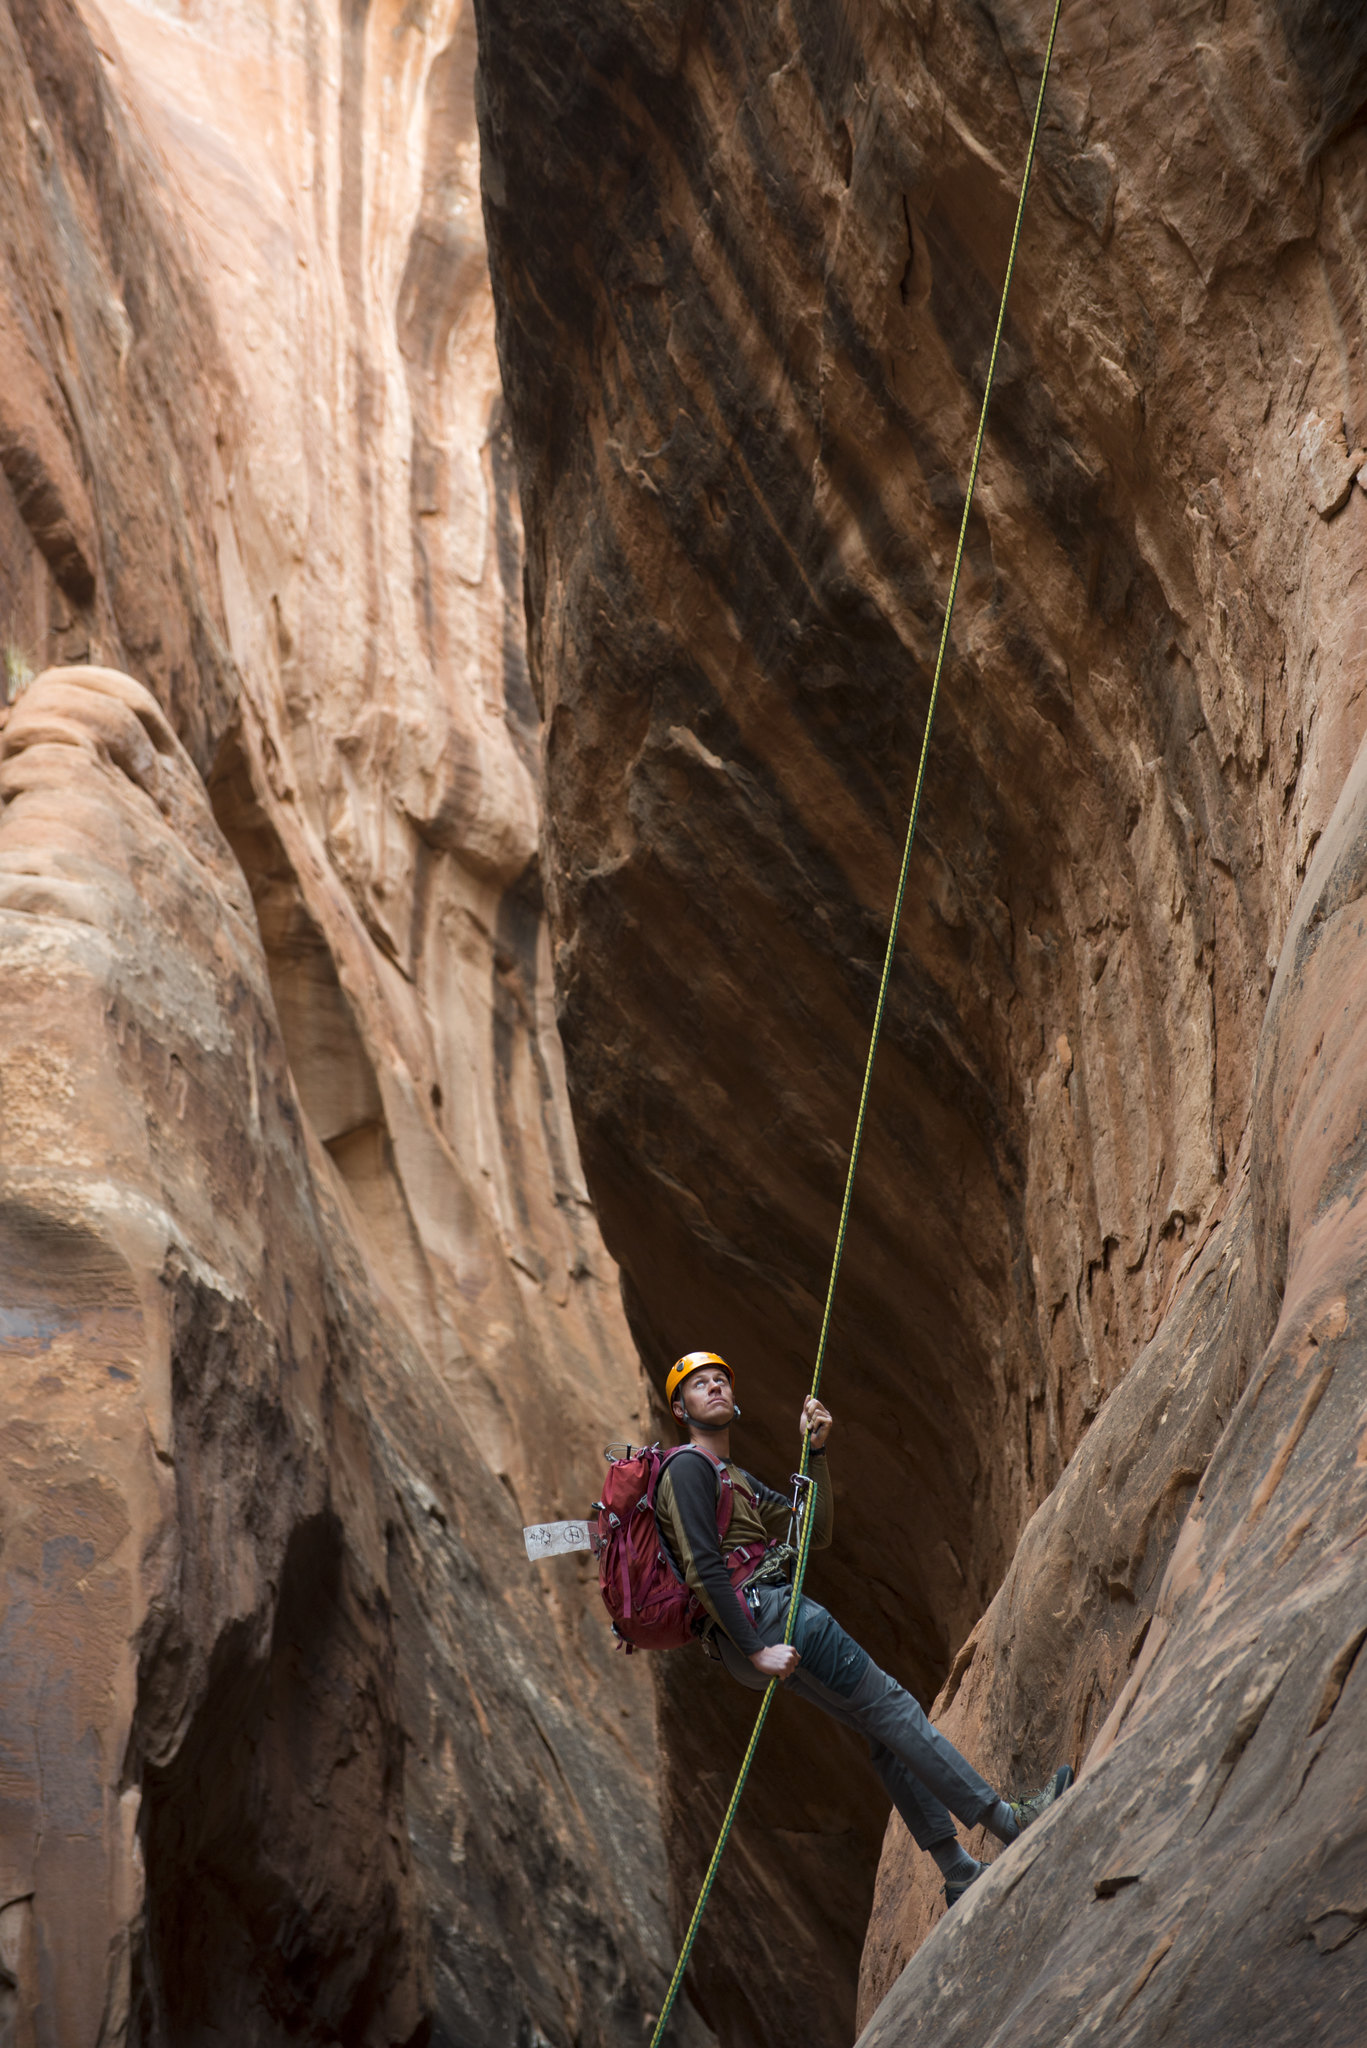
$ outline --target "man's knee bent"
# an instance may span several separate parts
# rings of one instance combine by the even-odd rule
[[[848,1699],[856,1692],[872,1664],[869,1655],[820,1604],[803,1598],[793,1638],[802,1658],[803,1667],[827,1689],[843,1699]]]

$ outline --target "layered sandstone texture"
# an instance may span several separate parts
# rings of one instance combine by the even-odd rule
[[[1367,937],[1367,746],[1362,749],[1317,850],[1285,939],[1260,1048],[1252,1124],[1252,1191],[1217,1228],[1169,1322],[1106,1408],[1054,1495],[1031,1522],[1003,1587],[961,1655],[940,1719],[961,1740],[1006,1762],[1025,1729],[1084,1761],[1080,1786],[984,1878],[930,1944],[927,1882],[891,1830],[863,1971],[864,2048],[925,2038],[947,2043],[1312,2041],[1347,2048],[1360,2041],[1367,1962],[1356,1939],[1367,1922],[1367,1829],[1363,1721],[1367,1627],[1360,1548],[1367,1533],[1367,1257],[1362,1182],[1367,1083],[1364,941]],[[1111,1708],[1090,1746],[1075,1739],[1092,1694]],[[1104,1586],[1081,1590],[1076,1560],[1083,1546]]]
[[[828,1361],[840,1532],[811,1587],[927,1702],[937,1692],[969,1753],[1014,1792],[1060,1761],[1097,1760],[1073,1799],[923,1952],[872,2024],[878,2040],[1228,2039],[1237,2009],[1260,2042],[1358,2038],[1366,1861],[1351,1540],[1361,1521],[1351,1208],[1357,1199],[1353,820],[1329,823],[1367,726],[1365,291],[1367,32],[1360,11],[1324,0],[1065,7],[973,517]],[[526,518],[529,654],[546,724],[546,870],[560,1015],[587,1176],[651,1372],[687,1343],[736,1355],[750,1462],[781,1478],[810,1359],[1048,18],[1025,0],[692,7],[613,0],[479,0],[483,174],[500,348]],[[847,2041],[883,1812],[856,1751],[779,1701],[694,1966],[701,2006],[727,2043]],[[684,1657],[661,1678],[679,1910],[700,1877],[751,1707]],[[936,1909],[894,1820],[865,1971],[866,2016],[926,1932]]]
[[[76,8],[60,0],[15,0],[0,13],[0,620],[7,706],[0,707],[0,1439],[4,1654],[0,1673],[0,2033],[19,2048],[242,2042],[635,2043],[671,1965],[648,1682],[611,1650],[586,1559],[530,1570],[519,1526],[591,1500],[605,1440],[640,1430],[637,1365],[580,1170],[555,1027],[537,857],[539,728],[522,658],[520,522],[500,404],[477,183],[473,23],[465,7]]]

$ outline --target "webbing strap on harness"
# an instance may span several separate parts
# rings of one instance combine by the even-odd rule
[[[810,1389],[813,1398],[818,1394],[837,1280],[841,1264],[876,1052],[880,1037],[924,783],[928,751],[947,648],[999,351],[1062,2],[1054,3],[987,373],[915,780],[912,802],[863,1078]],[[718,1871],[777,1683],[771,1679],[766,1687],[721,1827],[649,2047],[660,2048]],[[785,1646],[792,1641],[809,1554],[812,1518],[804,1514],[784,1637]],[[805,1477],[809,1468],[810,1440],[804,1434],[799,1472]]]

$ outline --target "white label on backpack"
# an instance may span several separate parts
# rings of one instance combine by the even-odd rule
[[[592,1545],[589,1524],[582,1519],[527,1526],[523,1532],[527,1555],[530,1561],[577,1551],[591,1551]]]

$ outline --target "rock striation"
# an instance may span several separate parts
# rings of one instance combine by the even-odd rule
[[[1351,1318],[1351,1251],[1311,1252],[1310,1211],[1357,1190],[1347,1094],[1310,1166],[1302,1043],[1351,1094],[1323,994],[1293,994],[1332,819],[1364,734],[1362,223],[1367,206],[1367,48],[1357,17],[1315,2],[1065,13],[938,726],[831,1355],[841,1536],[812,1582],[881,1660],[929,1698],[975,1757],[1021,1787],[1059,1756],[1098,1759],[1070,1806],[920,1955],[872,2022],[870,2039],[1057,2040],[1094,2010],[1131,2038],[1228,2039],[1231,1999],[1267,2042],[1355,2009],[1355,1820],[1322,1837],[1323,1899],[1308,1842],[1358,1776],[1350,1713],[1311,1729],[1334,1682],[1348,1699],[1353,1376],[1320,1317],[1341,1293]],[[782,1474],[818,1323],[845,1156],[1045,27],[1026,4],[711,10],[479,0],[483,176],[503,376],[519,459],[532,672],[546,723],[546,865],[562,1029],[588,1179],[652,1374],[686,1343],[733,1353],[744,1371],[747,1453]],[[694,1975],[704,2013],[734,2043],[847,2040],[881,1814],[853,1756],[779,1705]],[[748,1705],[678,1659],[661,1675],[678,1910],[697,1884],[748,1717]],[[864,1965],[867,2016],[931,1924],[894,1822]],[[1255,1945],[1274,1923],[1290,1959],[1255,2002],[1219,1979],[1221,1945],[1254,1971]],[[1306,1203],[1302,1282],[1279,1247],[1277,1218]]]
[[[20,2045],[140,2042],[615,2044],[638,2040],[671,1965],[649,1681],[613,1655],[586,1559],[530,1573],[520,1523],[585,1508],[609,1438],[641,1431],[638,1369],[580,1168],[556,1036],[538,865],[538,724],[522,658],[520,513],[500,403],[478,197],[469,10],[165,10],[13,0],[0,21],[0,622],[8,706],[0,708],[0,1311],[4,1676],[0,1686],[0,2031]]]
[[[892,1984],[859,2040],[869,2048],[932,2033],[939,2042],[1054,2043],[1078,2023],[1119,2042],[1357,2041],[1364,1963],[1351,1946],[1367,1918],[1360,1652],[1367,1635],[1362,1596],[1364,1376],[1356,1327],[1366,1269],[1361,1224],[1363,895],[1367,888],[1367,750],[1363,750],[1321,839],[1285,940],[1264,1026],[1252,1120],[1252,1186],[1215,1233],[1166,1329],[1109,1403],[1056,1493],[1031,1522],[1004,1585],[960,1659],[941,1717],[1007,1756],[1016,1731],[1051,1732],[1086,1761],[1078,1790],[1004,1858],[900,1977],[896,1967],[927,1930],[926,1898],[896,1841],[885,1852],[862,1987],[867,2007]],[[1129,1561],[1131,1641],[1106,1620],[1104,1594],[1078,1583],[1078,1538],[1094,1568]],[[1067,1740],[1086,1684],[1110,1709],[1089,1748]],[[1147,1515],[1134,1542],[1134,1507],[1146,1497],[1169,1512]]]
[[[343,1300],[331,1276],[248,892],[188,759],[151,694],[119,673],[88,666],[47,671],[10,712],[0,742],[0,911],[6,926],[3,1225],[7,1372],[4,1436],[6,1617],[4,1895],[13,2039],[179,2038],[210,2023],[281,2039],[310,2015],[336,2035],[370,2019],[377,2038],[409,2039],[422,2016],[424,1987],[403,1808],[403,1747],[386,1558],[358,1360],[336,1342]],[[333,1877],[312,1913],[305,1903],[321,1867]],[[364,1857],[347,1847],[365,1826],[375,1847]]]
[[[586,1560],[528,1574],[519,1524],[586,1506],[605,1439],[650,1429],[642,1383],[687,1344],[717,1345],[740,1370],[748,1460],[779,1479],[791,1462],[1044,27],[1036,5],[698,9],[613,0],[166,9],[140,0],[0,0],[0,1006],[0,1570],[0,2031],[22,2048],[207,2041],[626,2048],[654,2012],[753,1710],[698,1658],[612,1659]],[[779,1700],[678,2025],[682,2045],[874,2042],[1357,2041],[1363,1986],[1360,1202],[1364,715],[1362,224],[1367,208],[1367,33],[1333,0],[1126,1],[1104,17],[1067,13],[1000,377],[831,1355],[840,1538],[812,1585],[1012,1791],[1068,1756],[1079,1788],[949,1919],[856,1752]]]

